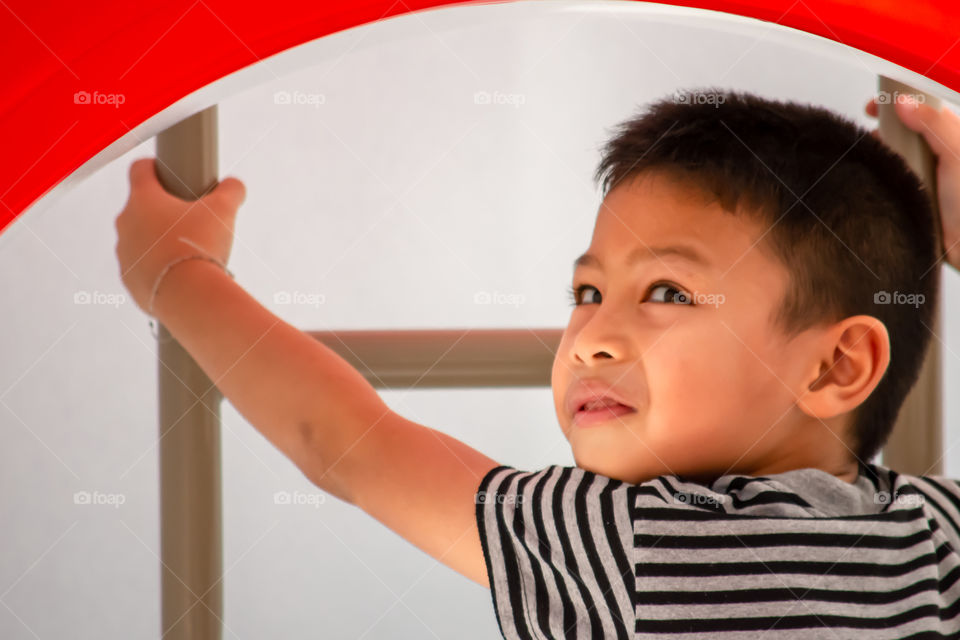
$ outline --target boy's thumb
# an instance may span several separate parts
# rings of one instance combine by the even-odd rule
[[[214,189],[207,194],[205,198],[216,201],[228,209],[234,212],[245,202],[246,190],[244,183],[238,179],[233,177],[226,177],[219,182]]]
[[[895,111],[900,120],[911,129],[914,130],[921,128],[921,119],[919,107],[920,103],[916,102],[911,96],[905,95],[897,96],[897,99],[893,101]]]

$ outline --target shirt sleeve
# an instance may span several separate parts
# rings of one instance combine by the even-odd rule
[[[482,479],[476,497],[476,516],[497,620],[504,638],[555,637],[586,637],[625,638],[633,636],[635,579],[629,557],[632,541],[629,503],[625,483],[575,467],[551,466],[539,471],[522,471],[503,465],[491,469]]]

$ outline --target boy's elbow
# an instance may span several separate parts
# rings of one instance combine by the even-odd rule
[[[332,453],[335,449],[316,423],[308,420],[302,420],[296,425],[301,445],[301,460],[298,466],[306,478],[313,484],[327,493],[349,504],[356,505],[355,501],[350,493],[348,485],[341,476],[336,473],[337,465],[339,461]]]
[[[304,474],[314,485],[349,504],[360,506],[357,491],[371,467],[375,468],[376,452],[380,450],[374,445],[381,432],[390,421],[391,411],[371,386],[367,394],[355,393],[349,402],[334,402],[327,405],[321,418],[302,418],[297,424],[298,438],[302,453],[302,464],[298,464]]]

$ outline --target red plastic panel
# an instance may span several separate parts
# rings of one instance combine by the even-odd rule
[[[124,134],[188,94],[261,59],[331,33],[400,14],[445,5],[483,3],[418,0],[372,0],[335,3],[312,0],[274,0],[254,3],[235,0],[102,0],[96,3],[7,0],[0,9],[0,138],[0,231],[54,186]],[[694,7],[761,19],[826,37],[896,63],[960,92],[960,4],[955,0],[874,0],[868,4],[859,0],[706,0],[659,3]]]

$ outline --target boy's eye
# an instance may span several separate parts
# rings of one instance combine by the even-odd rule
[[[578,286],[569,288],[568,291],[570,298],[571,306],[580,306],[584,289],[592,289],[597,292],[596,288],[590,285],[578,285]]]
[[[676,293],[665,293],[666,299],[662,301],[677,304],[691,304],[691,298],[689,294],[671,285],[664,283],[654,285],[651,289],[651,291],[655,291],[659,289],[675,292]]]
[[[652,301],[671,304],[693,304],[690,295],[672,284],[660,282],[655,284],[648,290],[648,294],[662,290],[663,294],[660,296],[649,296]],[[599,294],[599,290],[591,285],[586,284],[582,284],[568,289],[572,306],[579,306],[582,304],[581,300],[584,290],[591,289]]]

